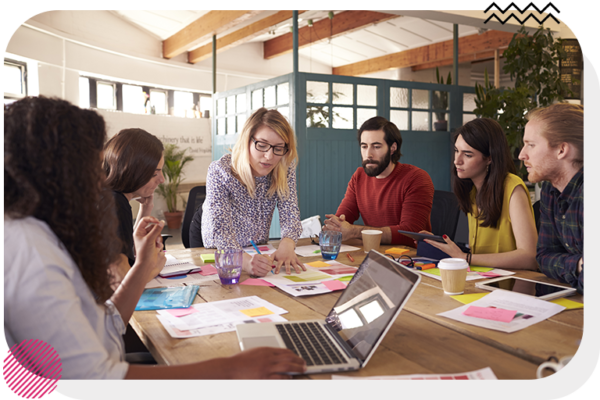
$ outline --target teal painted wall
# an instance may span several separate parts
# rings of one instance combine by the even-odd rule
[[[351,176],[362,163],[356,132],[362,123],[357,117],[362,111],[382,116],[395,122],[401,130],[403,141],[400,162],[414,165],[428,172],[437,190],[451,190],[450,171],[453,149],[450,133],[467,121],[474,118],[474,88],[457,86],[314,74],[298,73],[286,75],[248,86],[213,95],[215,115],[213,119],[213,160],[218,159],[234,145],[245,119],[250,116],[252,111],[262,106],[277,108],[287,116],[297,135],[299,159],[297,172],[299,205],[302,219],[319,214],[323,222],[327,213],[335,213],[344,195]],[[348,122],[340,122],[346,125],[343,129],[335,129],[335,124],[341,121],[330,118],[322,123],[320,127],[307,127],[307,107],[327,107],[331,113],[333,106],[341,113],[346,112]],[[446,132],[432,131],[435,110],[432,106],[432,91],[449,91],[449,107],[445,110],[449,128]],[[324,88],[323,97],[314,104],[315,96],[307,97],[307,82],[321,82],[308,84],[312,88],[308,91],[314,95],[315,87]],[[279,218],[276,210],[270,232],[272,238],[280,237]],[[366,104],[360,94],[366,91],[370,93],[376,91],[376,95],[368,97]],[[348,91],[345,97],[339,93],[339,87]],[[244,100],[240,103],[233,102],[232,98]]]

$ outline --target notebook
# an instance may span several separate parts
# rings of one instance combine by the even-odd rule
[[[164,267],[158,275],[162,277],[167,277],[192,273],[201,271],[201,267],[186,261],[182,261],[167,253],[166,258],[166,262]]]
[[[145,289],[140,298],[136,306],[135,311],[166,309],[179,308],[189,308],[193,302],[195,296],[198,292],[200,286],[194,285],[178,287],[165,287]]]
[[[421,279],[419,274],[376,251],[371,250],[334,306],[324,320],[296,321],[254,324],[240,324],[235,326],[241,350],[264,346],[286,348],[290,348],[307,362],[307,374],[320,373],[329,373],[359,369],[365,366],[392,325],[405,304],[416,288]],[[307,344],[308,349],[303,349],[303,343]]]

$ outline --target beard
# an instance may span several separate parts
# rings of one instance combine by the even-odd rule
[[[371,177],[375,177],[383,173],[390,163],[391,159],[391,151],[389,148],[387,153],[382,159],[376,160],[363,160],[362,165],[364,170],[367,175]],[[366,167],[367,163],[376,164],[376,167]]]

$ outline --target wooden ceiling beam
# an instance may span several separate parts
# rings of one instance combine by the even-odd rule
[[[495,57],[494,50],[489,50],[491,51],[487,51],[459,56],[459,63],[476,62],[480,62],[489,60],[493,60]],[[410,68],[413,71],[417,71],[435,68],[438,67],[448,66],[453,64],[453,59],[446,59],[443,60],[426,63],[416,65]],[[499,49],[499,55],[501,56],[505,49]]]
[[[399,68],[412,67],[423,64],[432,63],[447,60],[453,61],[453,40],[446,41],[383,56],[355,63],[332,68],[332,75],[339,75],[358,76],[381,71]],[[507,47],[513,37],[513,33],[498,31],[488,31],[481,34],[475,34],[460,38],[458,43],[459,61],[460,57]]]
[[[334,16],[332,20],[325,18],[314,23],[312,27],[306,26],[299,30],[299,36],[298,40],[300,48],[348,33],[380,22],[399,17],[396,15],[370,11],[344,11]],[[293,33],[288,33],[264,42],[264,59],[270,59],[293,51]]]
[[[272,15],[249,25],[223,37],[217,39],[216,48],[217,46],[217,53],[227,50],[239,45],[247,42],[256,37],[268,32],[273,26],[290,19],[293,17],[293,11],[280,11]],[[188,61],[191,63],[197,63],[212,56],[212,44],[208,44],[188,52]],[[299,14],[306,12],[304,11],[298,11]]]
[[[163,57],[169,59],[185,52],[190,48],[195,46],[209,39],[214,35],[221,33],[246,20],[256,15],[262,11],[255,10],[251,11],[245,10],[234,10],[228,11],[218,10],[214,10],[207,13],[175,34],[163,41]]]

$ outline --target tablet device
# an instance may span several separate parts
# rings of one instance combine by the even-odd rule
[[[417,241],[420,241],[424,239],[432,240],[437,242],[446,243],[444,239],[440,236],[427,234],[423,234],[414,232],[399,230],[398,231],[398,232],[413,239]]]
[[[476,282],[475,284],[478,288],[491,291],[494,290],[505,290],[523,294],[539,298],[540,299],[547,300],[574,295],[577,289],[522,278],[510,276],[492,279],[485,282]]]

